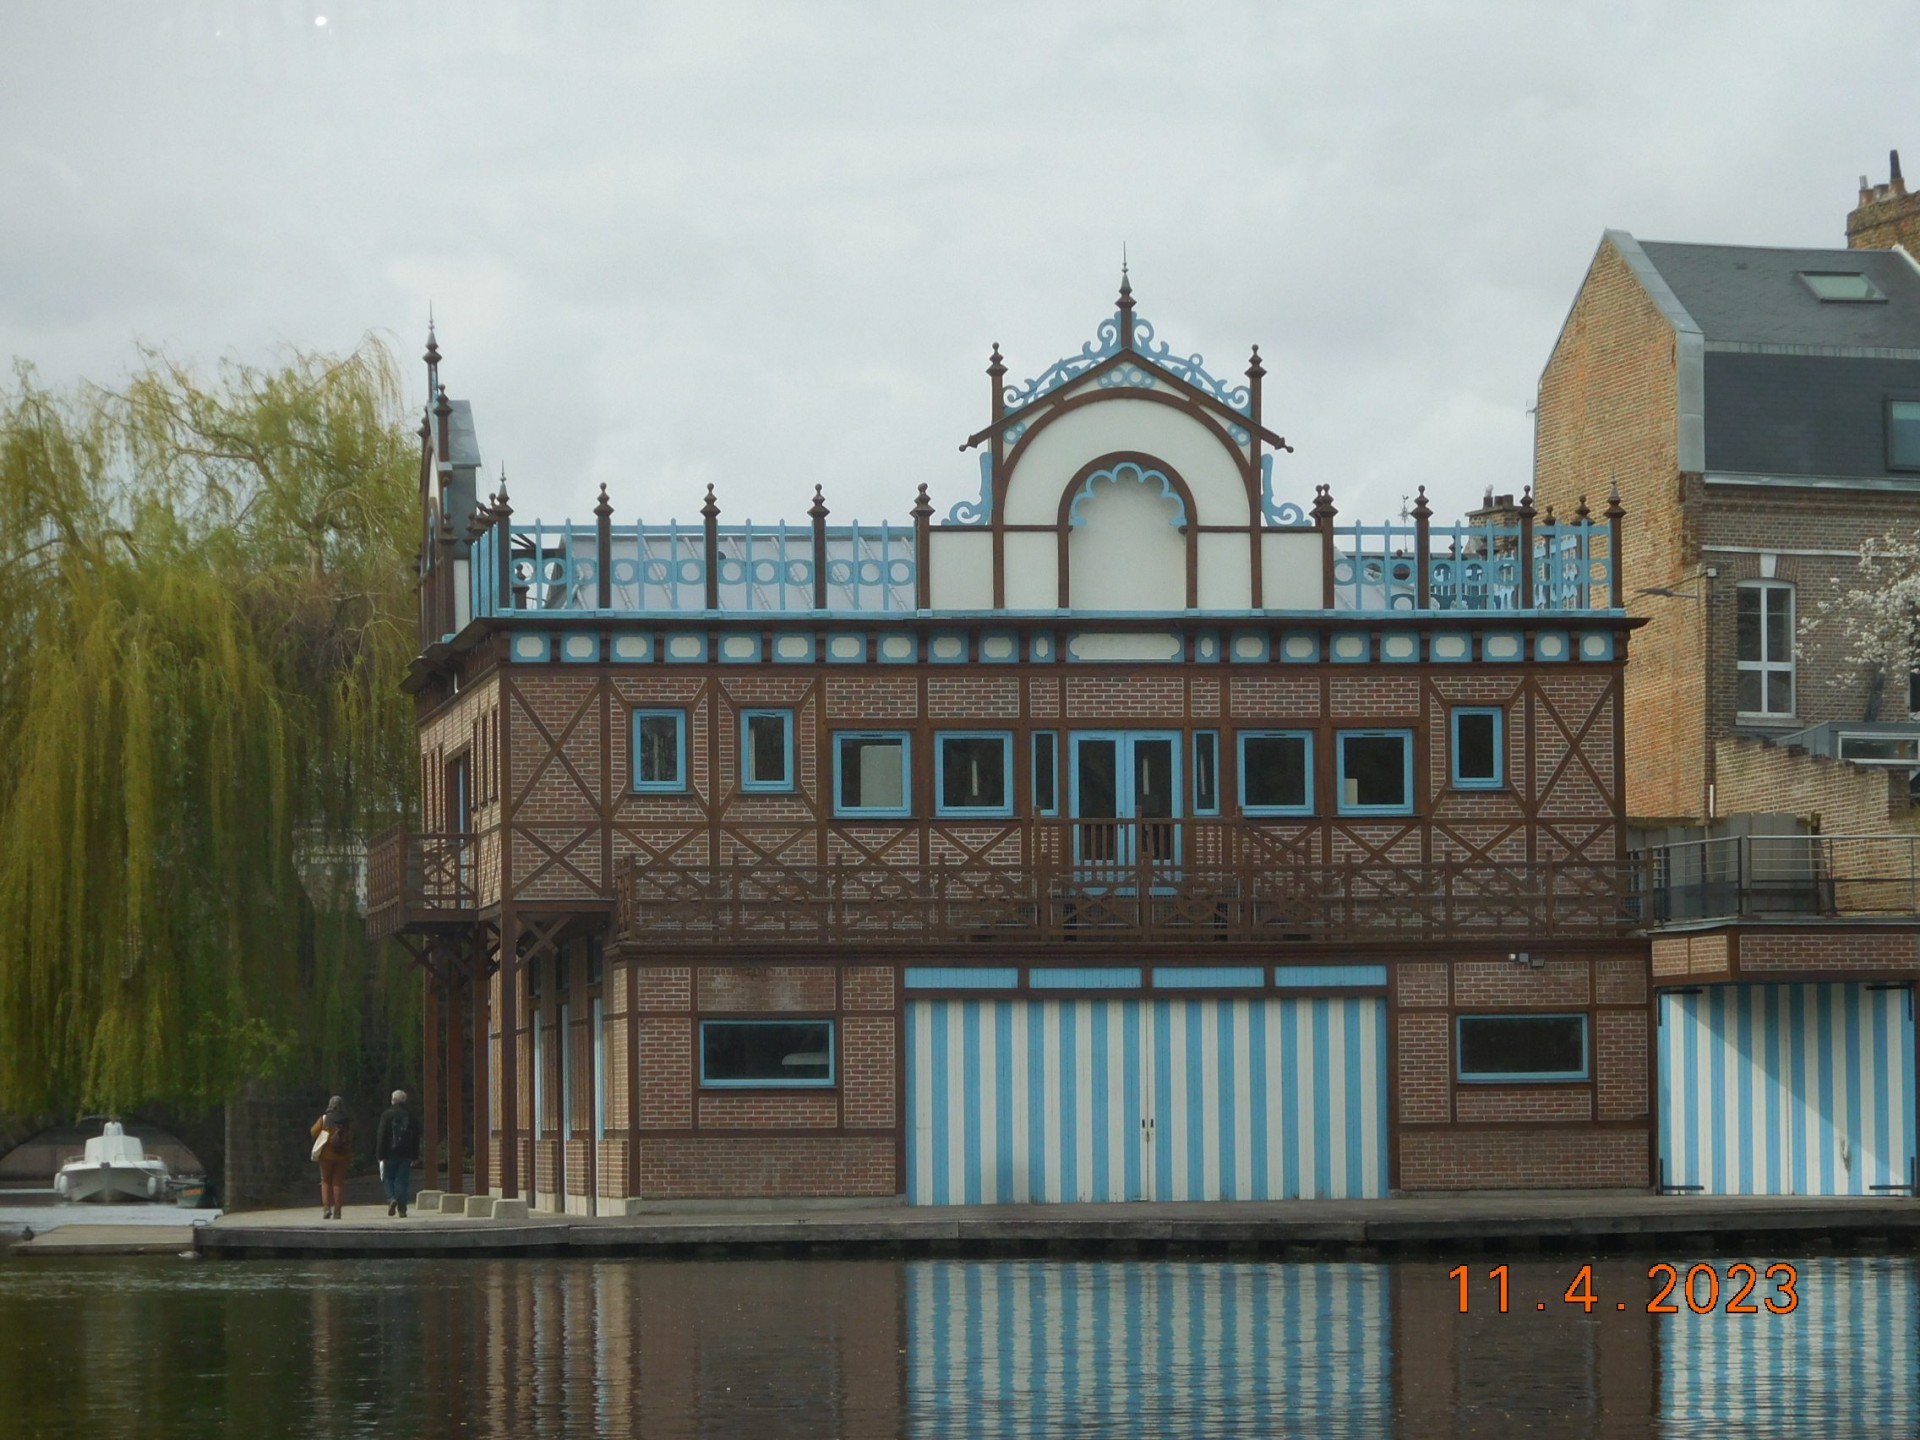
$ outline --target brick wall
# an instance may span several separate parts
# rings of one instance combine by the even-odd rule
[[[1861,187],[1857,207],[1847,216],[1846,227],[1847,247],[1855,249],[1889,249],[1898,244],[1913,255],[1920,256],[1920,192],[1908,193],[1903,180],[1886,184]]]
[[[1716,798],[1719,814],[1778,812],[1818,819],[1820,832],[1833,835],[1867,835],[1914,829],[1918,820],[1908,799],[1904,774],[1859,765],[1745,737],[1727,737],[1715,743]]]
[[[1398,963],[1394,968],[1397,1153],[1399,1190],[1648,1185],[1647,1145],[1652,1119],[1647,1080],[1650,1034],[1646,952],[1631,950],[1555,955],[1537,969],[1494,956]],[[1582,1012],[1588,1018],[1589,1080],[1564,1083],[1462,1083],[1455,1079],[1455,1030],[1461,1013]]]
[[[1629,735],[1661,735],[1661,745],[1639,747],[1630,754],[1627,811],[1632,816],[1691,816],[1702,812],[1706,772],[1703,607],[1694,601],[1635,594],[1652,585],[1686,591],[1700,561],[1699,536],[1681,501],[1682,489],[1697,494],[1699,481],[1678,471],[1675,335],[1610,242],[1602,241],[1544,370],[1538,391],[1534,485],[1536,505],[1571,515],[1583,494],[1597,512],[1616,480],[1626,509],[1621,559],[1624,594],[1629,611],[1650,621],[1633,639],[1633,660],[1627,669],[1626,720]]]
[[[1738,946],[1738,971],[1743,978],[1758,978],[1768,972],[1879,972],[1920,970],[1920,929],[1880,930],[1844,927],[1835,929],[1809,928],[1740,931]]]

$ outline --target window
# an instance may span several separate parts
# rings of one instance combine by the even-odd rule
[[[1451,714],[1451,784],[1458,789],[1497,789],[1504,785],[1503,749],[1502,745],[1503,713],[1499,708],[1455,708]]]
[[[1311,735],[1305,732],[1241,732],[1239,739],[1240,802],[1243,813],[1250,815],[1307,814],[1312,812]]]
[[[936,813],[943,815],[981,815],[1004,816],[1012,814],[1010,776],[1011,735],[1003,733],[967,733],[945,732],[936,736]]]
[[[1412,732],[1402,731],[1341,731],[1338,737],[1339,814],[1411,814],[1413,810],[1412,757]]]
[[[827,1087],[835,1083],[833,1022],[829,1020],[703,1020],[700,1026],[701,1085],[708,1087]]]
[[[790,791],[794,788],[792,742],[793,713],[783,710],[743,710],[741,717],[741,788],[746,791]]]
[[[1920,470],[1920,399],[1889,399],[1887,419],[1889,468],[1899,470]]]
[[[1891,735],[1841,734],[1838,739],[1839,758],[1865,764],[1920,764],[1920,737]]]
[[[1736,635],[1737,664],[1736,709],[1744,715],[1790,715],[1794,713],[1793,614],[1793,589],[1790,585],[1770,583],[1742,583],[1737,590]]]
[[[633,789],[642,792],[677,792],[686,789],[685,737],[686,733],[686,716],[683,710],[635,710],[632,723]]]
[[[899,818],[909,816],[909,737],[903,733],[877,733],[855,732],[836,735],[836,814],[881,818]]]
[[[1059,793],[1058,738],[1056,732],[1042,731],[1032,735],[1032,756],[1033,802],[1035,813],[1042,815],[1056,815],[1059,808]]]
[[[1220,811],[1218,776],[1218,759],[1219,741],[1218,732],[1201,730],[1193,735],[1193,813],[1197,815],[1217,815]]]
[[[604,941],[600,934],[590,936],[587,942],[587,982],[589,986],[600,986],[603,980]]]
[[[1799,278],[1816,297],[1824,302],[1884,302],[1886,298],[1865,274],[1858,272],[1809,272],[1799,272]]]
[[[1582,1080],[1588,1078],[1587,1020],[1583,1014],[1462,1015],[1457,1019],[1457,1074],[1461,1082],[1524,1082]]]

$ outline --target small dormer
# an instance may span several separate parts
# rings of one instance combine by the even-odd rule
[[[1135,613],[1314,608],[1322,601],[1320,544],[1302,507],[1273,500],[1273,457],[1290,447],[1262,422],[1262,366],[1255,346],[1241,384],[1215,378],[1198,354],[1178,355],[1138,313],[1124,269],[1115,311],[1081,349],[1019,385],[1004,384],[1007,369],[996,344],[987,371],[991,384],[991,421],[962,446],[980,451],[981,489],[978,499],[955,505],[931,536],[934,609]]]

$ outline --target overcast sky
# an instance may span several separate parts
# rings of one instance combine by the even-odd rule
[[[0,352],[32,360],[46,382],[116,379],[142,340],[189,360],[269,360],[279,346],[343,350],[371,330],[399,350],[416,406],[428,304],[437,316],[449,393],[472,401],[487,464],[506,464],[518,514],[585,519],[603,481],[621,519],[693,518],[711,480],[727,520],[800,518],[820,482],[838,520],[904,518],[922,480],[944,509],[977,489],[977,465],[955,447],[986,419],[988,345],[999,341],[1017,382],[1080,346],[1111,308],[1124,243],[1141,311],[1176,348],[1236,376],[1257,342],[1267,368],[1266,420],[1297,447],[1278,467],[1282,499],[1331,483],[1343,515],[1379,520],[1424,481],[1442,516],[1528,481],[1533,387],[1604,227],[1657,239],[1840,246],[1861,171],[1882,181],[1892,145],[1920,172],[1920,6],[1906,3],[1240,3],[949,3],[413,4],[400,0],[150,0],[121,4],[9,0],[0,11]]]

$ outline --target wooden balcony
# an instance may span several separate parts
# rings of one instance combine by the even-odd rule
[[[401,824],[372,839],[368,848],[368,896],[366,931],[370,939],[381,939],[405,931],[469,923],[478,911],[478,882],[481,836],[469,833],[411,833]]]
[[[1303,863],[1249,842],[1250,826],[1196,821],[1058,822],[1026,827],[1017,861],[973,856],[915,864],[862,859],[823,864],[621,865],[616,872],[616,940],[644,946],[821,944],[1060,943],[1292,943],[1615,936],[1640,927],[1638,870],[1624,862]]]

